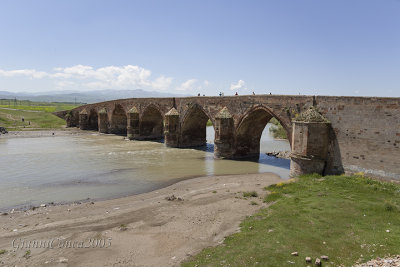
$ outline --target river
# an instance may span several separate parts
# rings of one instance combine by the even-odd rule
[[[217,175],[274,172],[286,180],[289,176],[289,160],[279,159],[265,155],[265,152],[284,150],[290,150],[289,142],[282,140],[274,140],[269,133],[267,125],[262,136],[260,160],[254,161],[214,160],[213,155],[213,149],[214,131],[212,126],[207,127],[207,136],[208,144],[206,149],[186,149],[166,148],[163,143],[143,141],[129,141],[120,136],[95,134],[91,135],[30,138],[6,138],[0,139],[0,171],[0,210],[4,211],[13,208],[25,208],[43,203],[60,203],[93,199],[108,199],[146,192],[163,187],[180,180],[192,177]]]

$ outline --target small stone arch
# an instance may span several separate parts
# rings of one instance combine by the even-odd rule
[[[208,119],[214,124],[213,120],[207,113],[200,105],[196,104],[188,108],[183,117],[181,124],[181,147],[191,147],[202,146],[207,143],[206,136],[206,130]]]
[[[278,116],[277,116],[273,110],[263,105],[259,105],[254,107],[247,111],[243,117],[239,121],[235,130],[235,157],[239,158],[246,157],[258,157],[260,152],[260,141],[262,133],[264,129],[267,124],[272,118],[276,118],[281,124],[285,130],[290,141],[290,127]]]
[[[111,114],[110,133],[122,135],[126,135],[127,133],[127,117],[125,109],[120,104],[116,104]]]
[[[97,110],[93,109],[91,109],[89,113],[88,122],[88,130],[93,130],[98,131],[98,114]]]
[[[140,121],[139,125],[140,131],[140,136],[142,139],[149,140],[158,140],[163,139],[164,135],[163,130],[163,116],[160,110],[156,105],[150,104],[144,110],[140,117]]]

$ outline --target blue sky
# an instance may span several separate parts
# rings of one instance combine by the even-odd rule
[[[227,95],[237,92],[242,95],[251,93],[341,95],[390,96],[400,97],[400,0],[304,0],[222,1],[216,0],[110,1],[60,1],[33,1],[5,0],[0,2],[0,90],[37,92],[42,91],[114,89],[140,89],[189,94],[217,95],[221,90]]]

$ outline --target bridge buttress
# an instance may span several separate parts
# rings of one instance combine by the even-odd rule
[[[178,111],[174,108],[173,107],[170,111],[165,114],[164,130],[164,136],[165,145],[168,147],[179,147],[180,143],[179,144],[180,137],[179,116],[179,115]]]
[[[89,119],[88,114],[85,108],[84,110],[82,110],[79,114],[79,128],[82,130],[87,130],[88,128]]]
[[[322,175],[325,174],[325,169],[327,164],[329,140],[329,132],[331,128],[330,123],[321,115],[311,108],[303,114],[313,115],[302,117],[312,118],[308,120],[293,121],[292,134],[292,146],[290,170],[290,176],[295,177],[304,174],[308,174],[317,173]]]
[[[98,131],[101,133],[108,133],[108,116],[107,112],[105,108],[102,108],[98,113]]]
[[[225,106],[215,117],[215,124],[214,157],[217,158],[232,158],[234,150],[234,121],[232,116]]]
[[[293,133],[292,122],[303,111],[312,106],[316,108],[330,121],[328,141],[328,154],[323,169],[324,174],[340,174],[344,172],[364,172],[370,176],[384,178],[388,178],[400,181],[399,153],[400,149],[400,131],[398,127],[400,118],[400,98],[368,97],[269,95],[244,96],[208,97],[156,98],[138,98],[122,99],[91,104],[78,107],[69,111],[57,112],[57,116],[66,119],[68,127],[78,126],[82,129],[93,129],[93,123],[95,116],[90,121],[90,112],[106,108],[109,115],[104,129],[99,125],[99,131],[112,133],[116,124],[114,115],[122,117],[117,123],[124,127],[124,134],[127,129],[127,118],[122,119],[129,109],[134,106],[138,107],[140,115],[140,138],[147,139],[165,136],[162,126],[162,116],[173,107],[179,111],[179,126],[176,131],[175,146],[184,141],[189,145],[198,144],[195,127],[198,116],[192,114],[190,120],[186,120],[189,108],[197,107],[195,113],[204,111],[215,127],[217,123],[215,116],[223,107],[227,107],[233,118],[235,125],[232,141],[221,142],[225,139],[216,135],[217,140],[215,145],[216,155],[229,155],[229,149],[234,148],[234,158],[241,156],[245,157],[251,154],[257,154],[254,128],[267,121],[268,113],[277,119],[285,129],[287,133],[292,146],[300,142],[298,128]],[[292,164],[296,164],[291,168],[301,170],[316,170],[306,167],[305,158],[292,156]],[[155,107],[162,114],[155,116],[157,112],[146,112],[149,106]],[[316,133],[310,128],[310,137],[314,136],[321,137],[321,131]],[[119,107],[119,112],[113,112],[117,106],[123,106],[123,112]],[[258,107],[266,111],[253,114]],[[227,147],[224,153],[218,152],[223,150],[223,143]],[[180,140],[184,135],[187,140]],[[250,119],[248,123],[244,121],[246,118]],[[173,142],[166,141],[167,146]],[[316,144],[322,141],[317,138]],[[189,125],[183,122],[193,122]],[[80,114],[83,110],[86,114]],[[316,156],[311,154],[305,156]]]
[[[134,107],[128,111],[127,116],[127,138],[131,140],[138,139],[140,135],[140,130],[139,125],[140,127],[139,118],[139,113],[136,107]]]

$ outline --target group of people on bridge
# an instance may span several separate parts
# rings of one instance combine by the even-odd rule
[[[219,94],[220,97],[224,96],[224,94],[225,93],[221,92]],[[235,96],[238,96],[238,92],[235,92]],[[252,94],[255,95],[255,93],[253,90]],[[198,92],[198,96],[201,96],[200,92],[199,94]],[[205,96],[205,94],[202,95]]]

